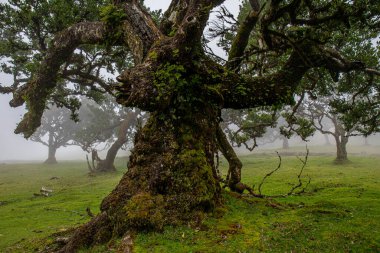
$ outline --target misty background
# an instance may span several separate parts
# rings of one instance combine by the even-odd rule
[[[2,95],[0,97],[0,113],[1,117],[0,122],[0,161],[6,162],[18,160],[32,160],[41,161],[45,160],[47,156],[48,148],[39,143],[26,140],[23,136],[14,134],[14,130],[25,112],[25,105],[17,108],[11,108],[8,102],[12,99],[11,95]],[[85,152],[79,147],[72,146],[58,149],[56,156],[58,160],[85,159]],[[151,8],[155,10],[158,9],[167,9],[170,3],[170,0],[163,0],[159,1],[151,0],[146,0],[146,4]],[[12,76],[0,72],[0,85],[8,86],[12,84]],[[6,0],[0,0],[1,4],[7,2]],[[119,155],[122,155],[123,150],[120,150]]]
[[[44,161],[47,157],[48,148],[39,143],[26,140],[22,135],[17,135],[13,132],[17,124],[21,119],[25,111],[25,106],[14,108],[9,107],[9,102],[13,96],[10,95],[0,95],[0,113],[1,117],[0,122],[0,162],[7,162],[19,160],[38,161]],[[86,153],[80,147],[74,146],[58,149],[56,154],[57,160],[70,160],[85,159]],[[146,5],[154,10],[160,9],[167,10],[171,0],[146,0]],[[314,145],[325,145],[325,138],[317,131],[307,144],[309,146]],[[8,86],[12,84],[12,76],[0,72],[0,85]],[[364,145],[364,137],[351,137],[348,146],[348,152],[350,152],[350,145]],[[225,4],[233,14],[238,13],[238,5],[236,5],[236,0],[228,0]],[[254,152],[263,148],[281,148],[281,141],[275,141],[274,143],[266,144],[255,149]],[[380,145],[380,136],[378,134],[369,137],[367,142],[371,145]],[[290,146],[305,146],[306,144],[300,138],[294,137],[289,142]],[[215,42],[211,42],[210,45],[217,54],[223,57],[224,52],[216,47]],[[119,150],[118,156],[128,155],[128,151]],[[238,151],[241,153],[249,153],[243,148]],[[331,146],[334,146],[334,140],[330,137]],[[4,0],[0,0],[0,2],[7,2]]]

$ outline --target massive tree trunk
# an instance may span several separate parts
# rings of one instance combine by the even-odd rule
[[[48,156],[47,160],[45,160],[44,164],[56,164],[57,162],[55,155],[56,155],[57,148],[54,143],[54,132],[50,131],[49,133],[48,146]]]
[[[89,223],[79,228],[70,241],[60,252],[73,252],[82,246],[86,246],[107,241],[114,235],[119,236],[131,230],[147,229],[160,230],[167,224],[180,224],[185,221],[198,220],[202,218],[202,213],[211,210],[221,202],[221,190],[215,169],[214,156],[216,149],[216,132],[218,122],[209,119],[218,119],[211,109],[209,113],[198,111],[187,116],[183,114],[180,120],[173,119],[173,115],[167,112],[153,113],[145,126],[137,134],[135,138],[135,146],[130,157],[127,173],[123,177],[116,188],[103,201],[101,205],[101,213]]]
[[[348,142],[348,137],[344,136],[338,136],[340,135],[336,136],[335,136],[337,151],[337,156],[335,160],[338,162],[343,162],[348,161],[347,152],[346,146]]]

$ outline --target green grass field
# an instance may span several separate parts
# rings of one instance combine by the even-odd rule
[[[225,191],[225,205],[206,217],[203,223],[197,227],[192,226],[166,227],[163,233],[145,233],[137,235],[135,239],[135,252],[380,252],[380,158],[375,156],[351,156],[350,163],[343,165],[333,164],[334,156],[311,156],[304,171],[305,181],[307,175],[311,177],[311,183],[304,195],[272,199],[240,198]],[[90,220],[85,211],[88,206],[96,214],[101,200],[115,187],[126,168],[126,159],[119,159],[117,173],[88,176],[86,163],[82,162],[64,162],[53,166],[38,164],[0,164],[0,252],[37,252],[53,239],[50,235]],[[268,179],[262,188],[263,194],[277,194],[286,193],[297,180],[297,175],[301,165],[295,156],[283,156],[281,169]],[[268,153],[240,157],[244,163],[243,174],[244,182],[249,185],[257,185],[264,175],[276,167],[278,162],[276,155]],[[113,252],[117,239],[113,243],[82,252]],[[54,190],[53,195],[49,197],[37,197],[33,196],[43,186]],[[226,162],[222,160],[221,171],[226,172]]]

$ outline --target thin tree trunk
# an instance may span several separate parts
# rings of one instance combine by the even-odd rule
[[[244,189],[239,187],[239,183],[241,182],[241,172],[242,164],[231,145],[229,143],[223,131],[220,127],[220,125],[217,129],[216,136],[218,142],[219,148],[223,155],[227,160],[229,164],[229,169],[227,175],[227,179],[228,185],[232,191],[242,192]]]
[[[337,156],[335,160],[337,162],[344,162],[348,161],[346,146],[348,142],[348,138],[346,135],[346,133],[343,127],[339,121],[336,117],[333,117],[332,120],[333,123],[335,128],[334,138],[335,138],[337,150]]]
[[[51,130],[49,133],[49,137],[48,144],[49,144],[48,149],[48,156],[47,160],[45,160],[44,164],[56,164],[57,162],[55,155],[56,157],[56,152],[57,148],[54,144],[54,134]]]
[[[117,154],[119,150],[127,141],[127,133],[130,126],[136,124],[137,117],[135,112],[130,112],[127,116],[122,122],[119,127],[117,140],[111,145],[107,152],[106,158],[103,160],[99,158],[96,159],[97,164],[91,172],[109,172],[116,171],[114,164],[115,159]]]
[[[100,171],[106,172],[107,171],[115,171],[116,169],[114,165],[114,162],[117,154],[119,150],[127,141],[127,134],[128,128],[133,124],[134,126],[136,119],[136,114],[132,112],[130,112],[127,117],[121,124],[119,128],[118,136],[117,140],[113,143],[107,152],[106,159],[104,160],[100,160],[98,166],[97,170]]]
[[[348,137],[344,136],[337,136],[335,137],[336,141],[337,153],[336,161],[339,162],[343,162],[348,161],[347,150],[346,151],[346,146],[348,142]]]

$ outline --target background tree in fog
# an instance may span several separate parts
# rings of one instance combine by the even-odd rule
[[[56,33],[77,22],[95,20],[100,18],[99,7],[105,5],[109,1],[95,1],[91,0],[71,1],[56,0],[52,1],[16,1],[10,0],[8,5],[3,3],[0,7],[1,30],[0,35],[0,57],[2,61],[1,68],[2,72],[13,76],[13,85],[0,88],[1,93],[14,91],[16,87],[24,87],[28,80],[39,67],[41,59],[47,54],[48,46]],[[60,70],[58,75],[59,81],[48,101],[52,106],[64,107],[71,111],[71,119],[78,121],[78,110],[84,97],[90,98],[98,103],[104,103],[104,93],[113,93],[109,85],[114,80],[106,76],[131,64],[131,59],[127,50],[121,47],[106,45],[83,45],[75,50],[68,61]],[[73,131],[80,131],[86,128],[90,131],[101,125],[92,124],[90,128],[90,122],[84,118],[79,129],[51,129],[51,125],[58,125],[49,121],[42,121],[42,126],[38,132],[31,137],[33,141],[43,142],[50,145],[49,152],[49,157],[46,162],[55,163],[55,151],[64,141],[66,146],[70,142],[69,138]],[[109,139],[98,132],[82,134],[82,138],[86,135],[87,141],[95,143],[106,139],[110,141],[114,128],[109,134]],[[54,135],[64,136],[64,140],[54,136],[58,141],[45,142],[43,136],[49,127],[49,132],[56,131]],[[59,113],[65,116],[66,127],[75,122],[70,122],[69,117],[63,108]],[[77,137],[76,144],[85,148],[86,143],[81,143],[81,138]],[[106,121],[100,122],[99,118],[94,117],[104,127],[109,126]],[[97,113],[103,113],[101,117],[106,117],[106,113],[113,113],[100,110]],[[109,158],[105,169],[112,162]],[[48,113],[50,118],[53,113]],[[12,105],[17,101],[13,100]]]
[[[57,163],[56,156],[56,151],[61,147],[65,147],[72,144],[72,139],[75,134],[78,130],[78,124],[71,119],[71,112],[66,108],[59,108],[55,106],[51,106],[48,110],[45,111],[41,120],[41,126],[34,133],[30,138],[31,141],[38,142],[48,147],[48,157],[45,163],[49,164],[53,164]]]
[[[372,134],[380,131],[380,102],[379,96],[380,84],[379,80],[372,75],[364,75],[360,72],[342,73],[337,73],[331,71],[326,71],[310,72],[308,76],[304,80],[304,85],[314,87],[314,89],[309,91],[303,91],[296,114],[302,117],[304,116],[312,123],[314,128],[322,133],[332,136],[335,141],[337,150],[336,161],[347,161],[347,144],[350,136],[362,136],[366,137]],[[379,68],[380,46],[378,39],[369,40],[377,33],[370,29],[363,28],[346,35],[344,38],[334,38],[336,49],[353,58],[362,57],[366,62],[370,62],[377,68]],[[323,85],[318,85],[318,83],[323,83]]]
[[[84,151],[91,152],[92,163],[88,165],[91,172],[99,172],[114,171],[115,169],[114,162],[118,151],[132,141],[135,133],[142,122],[144,117],[138,109],[124,108],[117,104],[111,97],[107,96],[99,106],[99,104],[87,99],[83,99],[81,102],[82,105],[79,111],[79,127],[73,136],[73,144],[80,146]],[[97,147],[102,144],[107,151],[106,158],[102,159],[98,156]]]
[[[60,147],[73,146],[79,146],[85,151],[93,153],[95,166],[91,167],[92,172],[101,171],[115,171],[114,163],[117,153],[121,147],[131,141],[137,129],[138,125],[143,119],[143,115],[136,109],[123,108],[114,102],[110,96],[102,100],[100,104],[82,97],[80,98],[81,106],[78,112],[78,117],[79,121],[75,122],[71,117],[71,111],[66,108],[59,108],[52,106],[45,111],[41,121],[41,125],[37,130],[30,138],[31,141],[39,142],[48,147],[48,159],[44,162],[50,164],[57,163],[55,153]],[[97,153],[97,146],[102,145],[107,151],[106,159],[100,159]]]
[[[251,152],[255,147],[269,143],[274,142],[277,138],[277,134],[274,134],[272,130],[276,127],[278,118],[275,112],[268,111],[262,110],[225,110],[222,115],[223,121],[221,125],[224,131],[227,135],[231,143],[234,147],[239,147],[243,146]]]
[[[292,122],[291,127],[284,117],[288,116],[289,110],[293,109],[288,107],[281,111],[275,108],[264,108],[249,110],[243,110],[237,111],[227,110],[222,114],[223,121],[221,125],[229,138],[229,139],[234,147],[239,147],[244,146],[247,150],[251,151],[255,148],[266,144],[273,143],[278,140],[282,142],[281,149],[289,149],[289,138],[295,135],[305,141],[314,134],[315,130],[313,128],[311,123],[303,118],[297,118],[297,121]],[[293,129],[290,131],[285,129],[289,128]]]

